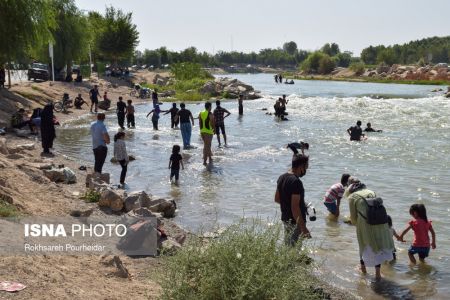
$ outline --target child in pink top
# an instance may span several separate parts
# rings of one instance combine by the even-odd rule
[[[406,233],[412,228],[414,232],[414,239],[412,244],[408,252],[409,257],[412,264],[416,264],[415,254],[418,254],[420,262],[424,262],[426,257],[428,257],[430,249],[430,246],[434,249],[436,248],[435,233],[431,223],[427,218],[426,209],[423,204],[413,204],[410,208],[410,215],[414,218],[408,224],[410,225],[400,234],[399,240],[404,242],[403,238]],[[428,230],[431,232],[432,240],[430,245]]]

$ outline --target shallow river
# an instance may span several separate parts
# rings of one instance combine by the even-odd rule
[[[151,121],[144,116],[150,111],[150,105],[137,105],[137,129],[128,131],[127,144],[129,152],[137,156],[137,161],[130,164],[127,179],[130,190],[144,190],[155,195],[170,196],[176,199],[179,208],[176,221],[191,230],[206,229],[218,224],[228,224],[242,217],[259,216],[271,222],[279,218],[279,209],[273,200],[277,177],[289,168],[292,153],[284,147],[289,142],[302,140],[310,143],[310,167],[306,176],[302,178],[306,191],[306,199],[314,204],[318,210],[318,220],[307,224],[313,234],[312,253],[326,270],[323,275],[331,282],[367,299],[450,299],[450,197],[448,192],[450,181],[450,101],[430,92],[435,86],[425,86],[314,81],[297,81],[295,85],[275,84],[272,75],[232,75],[261,91],[265,98],[244,103],[244,118],[238,118],[236,101],[224,102],[223,106],[233,114],[226,120],[229,148],[219,149],[214,139],[214,167],[209,171],[202,166],[201,149],[197,124],[193,131],[192,144],[199,148],[183,152],[188,156],[179,187],[169,184],[168,160],[174,143],[182,144],[179,130],[170,130],[170,115],[160,118],[160,131],[156,133],[152,130]],[[373,277],[362,277],[358,271],[358,254],[355,228],[341,222],[335,223],[327,221],[322,199],[327,188],[338,181],[344,172],[357,176],[370,188],[383,198],[397,230],[401,231],[410,219],[408,211],[411,204],[417,202],[425,204],[437,234],[437,249],[431,251],[426,265],[412,268],[408,264],[407,251],[409,244],[396,243],[399,260],[395,264],[383,266],[382,270],[385,280],[378,284],[372,283]],[[75,129],[61,128],[57,140],[58,150],[75,157],[82,163],[93,163],[87,120],[77,120]],[[364,123],[371,122],[374,128],[383,129],[383,133],[372,133],[364,143],[348,142],[347,129],[359,119]],[[275,99],[282,94],[288,94],[289,122],[278,122],[261,109],[268,108],[272,112]],[[117,183],[120,167],[107,162],[105,169],[113,174],[113,180]],[[107,126],[112,134],[118,129],[114,114],[107,117]],[[187,106],[196,116],[203,106],[194,104]],[[341,214],[348,215],[348,206],[344,199]],[[162,108],[169,108],[171,104],[165,103]],[[408,234],[406,238],[411,241],[412,235]],[[107,161],[113,151],[111,146]]]

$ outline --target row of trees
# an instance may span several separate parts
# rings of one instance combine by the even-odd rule
[[[136,26],[132,22],[132,14],[108,6],[104,15],[97,12],[83,12],[76,5],[74,0],[16,0],[12,1],[0,0],[0,65],[13,62],[26,64],[33,60],[49,63],[48,43],[54,44],[54,62],[56,70],[67,66],[69,70],[74,62],[81,63],[89,62],[89,49],[91,49],[94,62],[96,59],[116,64],[126,60],[130,60],[138,43],[139,35]]]
[[[414,64],[419,62],[424,63],[450,63],[450,36],[445,37],[433,37],[409,42],[402,45],[384,46],[385,45],[375,46],[370,46],[362,50],[361,59],[364,63],[373,65],[383,63],[390,65],[395,64]]]
[[[228,52],[220,51],[213,55],[206,52],[200,52],[194,47],[190,47],[182,51],[177,52],[168,50],[165,46],[154,50],[136,51],[134,57],[133,64],[144,65],[159,67],[162,65],[184,62],[192,62],[199,63],[205,66],[228,66],[234,64],[255,64],[277,66],[288,66],[295,67],[304,62],[311,53],[309,51],[298,49],[297,44],[293,41],[285,43],[281,48],[271,49],[269,48],[260,50],[258,53],[254,52],[247,53],[235,51]],[[337,44],[333,43],[331,44],[325,44],[321,51],[330,56],[335,58],[336,64],[340,66],[349,66],[352,57],[350,52],[345,52],[341,53]]]

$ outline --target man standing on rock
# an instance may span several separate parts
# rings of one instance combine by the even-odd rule
[[[183,141],[183,143],[184,149],[188,149],[191,148],[190,143],[192,128],[194,125],[194,119],[192,114],[191,111],[187,110],[184,103],[181,103],[180,106],[181,109],[178,111],[175,118],[178,123],[178,119],[180,123],[180,129]],[[192,126],[191,125],[192,122]]]
[[[98,110],[98,104],[99,100],[98,99],[99,93],[98,86],[96,85],[94,85],[94,88],[90,90],[89,94],[90,96],[91,101],[90,112],[92,113],[93,106],[95,109],[96,114]]]
[[[283,221],[285,230],[285,244],[287,245],[294,246],[300,237],[306,238],[310,238],[310,233],[306,226],[306,217],[307,209],[305,204],[304,195],[305,192],[300,177],[304,176],[308,168],[308,156],[298,153],[292,157],[292,168],[286,173],[280,176],[277,182],[277,187],[275,195],[275,202],[280,204],[281,212],[281,220]]]
[[[90,131],[92,136],[93,150],[95,159],[94,170],[97,173],[102,173],[102,169],[107,155],[107,147],[106,145],[110,143],[110,138],[105,125],[104,126],[105,114],[100,112],[97,116],[97,121],[91,123]]]
[[[124,125],[126,110],[127,106],[125,102],[123,102],[123,99],[120,95],[119,100],[117,103],[117,107],[116,111],[118,119],[118,123],[121,129],[125,129]]]
[[[211,112],[211,103],[206,101],[205,106],[205,110],[201,111],[198,117],[199,122],[201,137],[203,141],[204,145],[203,152],[203,165],[207,166],[207,161],[209,158],[209,163],[212,164],[212,154],[211,145],[214,133],[214,127],[215,122],[214,120],[214,116]]]
[[[225,147],[227,147],[227,140],[225,130],[224,119],[230,115],[230,112],[224,108],[221,107],[221,103],[219,99],[216,102],[216,107],[213,113],[215,122],[215,131],[217,135],[217,139],[218,141],[219,147],[221,147],[220,132],[221,131],[223,135]]]

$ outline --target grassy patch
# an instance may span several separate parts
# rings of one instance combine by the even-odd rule
[[[165,257],[165,271],[160,279],[163,292],[162,299],[326,299],[330,296],[317,286],[318,281],[312,274],[312,261],[306,254],[300,244],[296,247],[287,247],[281,242],[284,234],[281,226],[267,226],[258,221],[250,221],[230,226],[226,231],[217,238],[206,243],[199,238],[194,238],[181,250],[171,257]]]
[[[0,195],[0,217],[15,217],[19,215],[19,211],[18,211],[17,207],[12,204],[11,204],[4,199],[4,197]]]
[[[79,198],[83,199],[85,202],[90,203],[97,203],[100,199],[100,193],[92,190],[87,190],[84,195]]]
[[[157,89],[159,93],[171,90],[175,91],[175,95],[171,97],[177,101],[197,101],[208,100],[210,97],[210,95],[200,93],[199,91],[209,79],[193,78],[195,79],[183,80],[176,80],[171,84],[167,86],[161,86],[153,84],[144,84],[142,85],[151,89]]]

